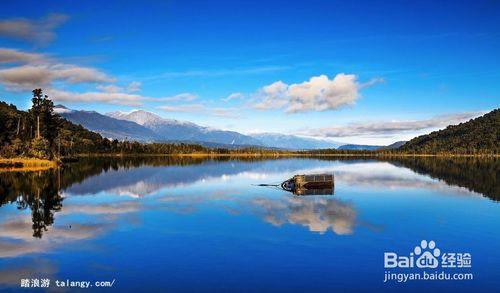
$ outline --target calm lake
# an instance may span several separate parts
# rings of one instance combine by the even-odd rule
[[[500,289],[500,186],[499,181],[500,159],[470,159],[406,158],[382,160],[374,159],[311,159],[289,158],[277,160],[165,158],[93,158],[70,164],[62,169],[39,172],[0,172],[0,288],[19,290],[21,279],[51,279],[51,289],[55,289],[55,281],[116,281],[110,290],[123,291],[243,291],[247,292],[276,291],[398,291],[437,290],[469,291],[477,289],[492,291]],[[421,240],[434,241],[440,260],[447,253],[456,253],[457,261],[447,268],[384,268],[385,252],[393,252],[400,256],[418,255],[414,249],[435,251],[421,245]],[[334,194],[298,196],[278,188],[254,186],[261,183],[280,183],[295,174],[334,173]],[[385,281],[387,271],[394,273],[473,273],[473,280],[431,280]],[[469,262],[458,260],[458,255],[469,254]]]

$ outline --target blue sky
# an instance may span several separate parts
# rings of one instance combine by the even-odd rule
[[[343,1],[24,1],[3,1],[0,15],[0,98],[21,108],[28,108],[30,87],[43,87],[55,100],[71,108],[104,112],[120,110],[146,109],[164,117],[191,121],[202,125],[245,132],[275,132],[323,137],[343,142],[384,144],[411,137],[477,116],[499,106],[500,3],[495,1]]]

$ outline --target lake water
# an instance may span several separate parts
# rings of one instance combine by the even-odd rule
[[[303,159],[253,160],[162,158],[86,159],[61,169],[41,172],[0,173],[0,288],[18,290],[22,279],[51,279],[50,289],[55,289],[55,281],[115,281],[111,290],[122,291],[243,291],[247,292],[280,291],[306,292],[311,291],[416,291],[420,290],[443,291],[499,290],[500,284],[500,211],[499,160],[412,158],[383,160],[367,159]],[[384,252],[393,252],[408,257],[423,240],[432,241],[440,251],[439,262],[445,253],[470,254],[469,262],[462,260],[462,267],[434,268],[384,268]],[[254,186],[261,183],[279,183],[295,174],[332,173],[336,176],[333,194],[298,196],[277,188]],[[472,273],[474,280],[384,281],[386,271],[393,273],[421,273],[425,272]]]

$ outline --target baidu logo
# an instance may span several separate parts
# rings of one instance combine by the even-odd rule
[[[419,245],[415,246],[412,252],[407,255],[399,255],[394,252],[384,252],[384,268],[413,268],[415,267],[424,269],[425,268],[432,268],[432,269],[440,267],[447,268],[470,268],[472,263],[472,257],[470,253],[442,253],[433,240],[428,241],[426,240],[422,240]]]
[[[439,264],[439,260],[438,258],[441,254],[440,250],[436,246],[435,242],[431,241],[427,242],[426,240],[422,240],[419,246],[414,247],[414,254],[418,257],[415,262],[417,267],[422,268],[437,268]]]

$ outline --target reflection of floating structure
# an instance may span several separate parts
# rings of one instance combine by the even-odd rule
[[[333,174],[317,174],[313,175],[296,175],[280,184],[284,190],[291,192],[296,195],[322,195],[333,194],[334,188],[334,178]]]

